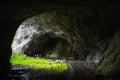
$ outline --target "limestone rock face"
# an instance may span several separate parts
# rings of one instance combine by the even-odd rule
[[[66,57],[74,57],[75,59],[79,59],[83,60],[87,62],[91,62],[93,64],[98,62],[98,66],[95,65],[97,69],[98,74],[107,76],[111,76],[116,74],[120,72],[118,68],[119,68],[119,31],[116,35],[116,32],[120,29],[118,25],[119,25],[119,19],[115,19],[119,16],[119,11],[116,9],[112,8],[108,8],[108,9],[93,10],[87,11],[86,10],[82,12],[78,10],[79,11],[73,10],[69,10],[63,11],[65,10],[55,11],[50,11],[46,12],[34,17],[30,18],[23,22],[17,31],[12,46],[13,49],[18,49],[22,51],[25,54],[29,56],[34,56],[34,54],[38,53],[45,57],[51,57],[55,58]],[[92,68],[91,64],[87,64],[91,66]],[[112,12],[114,11],[115,13]]]
[[[99,62],[97,70],[98,72],[99,73],[105,76],[107,76],[114,77],[112,76],[117,77],[118,77],[120,73],[120,31],[118,31],[115,36],[112,40],[109,46],[105,52],[103,56]]]
[[[39,53],[43,55],[46,55],[46,50],[48,54],[52,53],[53,52],[48,52],[49,51],[53,51],[54,54],[54,50],[53,49],[58,47],[61,46],[60,50],[60,51],[64,49],[64,47],[62,47],[62,45],[66,46],[70,46],[71,42],[70,40],[70,36],[64,28],[66,28],[71,25],[70,24],[68,20],[68,17],[63,15],[58,15],[58,13],[52,12],[47,12],[49,13],[44,13],[38,16],[36,16],[32,18],[28,19],[22,23],[17,31],[15,36],[14,39],[12,46],[13,50],[20,50],[25,54],[29,55],[30,56],[34,56],[34,54]],[[60,54],[60,52],[56,50],[55,53],[56,54]],[[67,50],[67,47],[66,48]]]
[[[109,40],[110,39],[113,37],[117,29],[119,29],[119,27],[115,26],[119,23],[114,21],[116,21],[115,16],[117,17],[119,15],[115,13],[110,13],[113,9],[115,12],[119,12],[118,11],[111,8],[110,9],[92,10],[88,11],[84,10],[83,12],[74,10],[65,10],[67,11],[62,10],[50,11],[46,12],[34,17],[30,18],[23,22],[17,31],[12,45],[13,49],[17,49],[21,50],[24,54],[26,54],[30,56],[34,56],[35,53],[38,53],[43,55],[44,56],[62,57],[63,56],[73,57],[76,59],[80,59],[85,60],[88,62],[95,62],[95,63],[99,62],[99,60],[101,56],[106,50],[106,49],[110,43]],[[113,22],[112,25],[107,23],[112,22]],[[109,31],[107,30],[110,29]]]
[[[16,34],[13,44],[13,49],[18,49],[22,50],[25,54],[32,56],[36,53],[40,53],[47,56],[47,52],[53,56],[58,56],[59,53],[61,57],[63,55],[72,56],[76,58],[76,59],[80,59],[84,60],[88,62],[92,62],[99,63],[97,69],[99,74],[102,75],[112,76],[117,74],[119,75],[119,43],[119,35],[114,38],[116,31],[120,30],[119,25],[120,27],[120,9],[119,5],[117,1],[112,1],[112,4],[110,1],[96,0],[90,0],[86,1],[82,0],[32,0],[3,0],[5,1],[1,1],[0,6],[0,28],[1,26],[0,33],[0,80],[3,76],[4,77],[4,79],[9,67],[9,62],[11,54],[11,43],[15,32],[18,26],[21,22],[27,18],[40,14],[41,14],[39,20],[42,24],[40,24],[34,20],[30,20],[30,19],[25,22],[23,22]],[[50,11],[54,11],[56,10],[59,12],[48,13],[49,10]],[[20,36],[19,36],[18,32],[20,31],[21,32]],[[25,40],[25,42],[22,41]]]

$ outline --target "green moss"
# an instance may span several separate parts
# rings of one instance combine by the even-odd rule
[[[29,66],[30,68],[37,69],[45,69],[49,71],[50,73],[54,71],[54,73],[60,73],[66,71],[68,69],[68,65],[65,63],[61,61],[58,62],[56,61],[46,59],[38,58],[34,58],[28,57],[22,54],[12,54],[10,61],[10,62],[14,64],[18,64],[24,66]]]

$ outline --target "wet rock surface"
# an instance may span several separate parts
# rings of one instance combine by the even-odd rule
[[[40,69],[36,70],[26,66],[16,65],[17,64],[13,64],[12,63],[11,68],[10,70],[7,78],[9,79],[7,80],[66,80],[66,76],[65,78],[66,73],[61,74],[57,75],[59,74],[52,74],[54,75],[47,74],[49,73],[45,70],[47,69]]]

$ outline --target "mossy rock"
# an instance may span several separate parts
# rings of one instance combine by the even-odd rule
[[[117,32],[115,37],[109,46],[107,50],[104,54],[104,56],[103,56],[98,64],[97,72],[98,74],[110,77],[116,76],[115,75],[120,73],[120,36],[119,38],[120,32]]]

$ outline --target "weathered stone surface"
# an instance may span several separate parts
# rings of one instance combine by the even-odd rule
[[[120,57],[119,59],[120,55],[120,31],[118,31],[115,36],[112,40],[109,46],[105,52],[104,55],[100,61],[98,65],[97,71],[98,73],[103,75],[106,76],[111,76],[109,77],[117,76],[117,78],[120,73]]]
[[[13,49],[17,49],[22,51],[24,53],[30,56],[34,56],[35,53],[41,54],[45,56],[45,55],[49,54],[53,54],[58,55],[56,54],[63,55],[67,54],[67,56],[70,52],[67,50],[64,49],[67,48],[66,49],[72,46],[71,44],[73,43],[71,43],[72,33],[70,38],[70,32],[68,30],[71,25],[72,28],[72,24],[75,22],[71,23],[70,22],[70,17],[67,16],[60,13],[61,12],[57,12],[53,11],[55,12],[47,12],[40,15],[27,20],[21,24],[21,25],[17,32],[12,45],[13,47]],[[74,30],[77,28],[74,28],[73,32],[77,30]],[[63,46],[64,46],[66,47],[62,47]],[[58,49],[56,49],[57,47]],[[54,50],[55,48],[56,50]],[[59,52],[58,50],[59,49]]]
[[[104,52],[109,44],[109,39],[112,38],[115,33],[117,29],[119,29],[116,25],[119,23],[115,22],[114,21],[115,20],[117,20],[113,17],[118,16],[115,12],[114,14],[108,12],[112,12],[113,8],[109,8],[105,9],[101,9],[99,10],[93,9],[92,11],[90,10],[89,12],[87,11],[86,10],[81,13],[81,11],[72,10],[68,9],[65,13],[64,10],[56,10],[47,12],[40,15],[32,18],[25,21],[20,28],[21,32],[23,29],[23,33],[21,38],[20,36],[16,41],[18,44],[15,45],[22,44],[24,43],[25,44],[24,45],[17,47],[20,49],[26,54],[32,56],[36,53],[39,53],[43,55],[47,55],[49,53],[53,53],[53,55],[58,54],[59,54],[76,57],[74,58],[76,59],[80,59],[85,60],[85,58],[88,62],[92,62],[91,61],[96,63],[99,61],[100,57]],[[113,21],[113,24],[109,24],[107,23],[111,22]],[[30,43],[25,43],[24,42],[28,41]],[[19,32],[19,29],[18,31],[16,34],[20,33]],[[108,27],[110,27],[109,30],[108,32]],[[113,10],[117,12],[119,11],[115,10]],[[56,48],[59,46],[59,47],[57,50]],[[65,46],[66,47],[61,47],[61,46]],[[22,42],[20,41],[23,41],[23,43]],[[60,42],[59,44],[57,43]]]
[[[108,63],[113,65],[110,66],[116,66],[111,68],[111,70],[115,70],[109,75],[114,75],[118,72],[119,74],[119,71],[116,71],[118,67],[118,63],[113,60],[115,59],[116,59],[116,56],[117,55],[117,60],[119,60],[119,56],[118,54],[119,50],[117,51],[117,46],[116,46],[119,41],[116,41],[114,44],[114,38],[108,49],[107,47],[109,44],[109,40],[111,40],[118,29],[119,31],[119,25],[120,17],[119,6],[116,5],[120,5],[116,3],[118,2],[112,2],[114,3],[110,4],[110,1],[92,0],[85,1],[83,0],[51,0],[23,0],[25,1],[19,0],[15,0],[9,1],[5,0],[2,2],[1,0],[0,7],[0,27],[2,27],[0,30],[0,78],[3,73],[7,73],[3,71],[5,70],[9,70],[7,68],[9,64],[9,62],[11,51],[10,46],[15,32],[21,22],[22,21],[29,17],[45,12],[57,10],[62,10],[61,14],[62,13],[65,12],[69,9],[70,10],[74,10],[74,15],[69,14],[70,20],[73,21],[69,23],[74,23],[72,26],[72,27],[67,26],[67,31],[70,36],[70,40],[72,41],[72,54],[74,54],[75,58],[81,58],[84,60],[89,53],[89,56],[92,52],[93,53],[92,55],[96,54],[97,52],[102,53],[106,52],[105,53],[106,56],[100,62],[99,68],[101,66],[103,66],[104,62],[113,61],[114,62],[113,64],[110,62]],[[107,62],[107,64],[104,66],[107,66],[107,68],[103,69],[103,67],[101,68],[100,69],[103,75],[103,73],[107,76],[110,69]],[[113,59],[109,58],[111,57],[106,54],[113,56],[115,56]],[[65,43],[59,44],[61,44],[60,47]],[[73,16],[76,18],[74,20]],[[101,42],[102,42],[100,45],[98,44]],[[75,30],[75,31],[72,30],[76,29]],[[59,47],[60,46],[56,47],[59,48]],[[71,38],[72,36],[72,40]],[[8,57],[7,55],[8,53]]]

